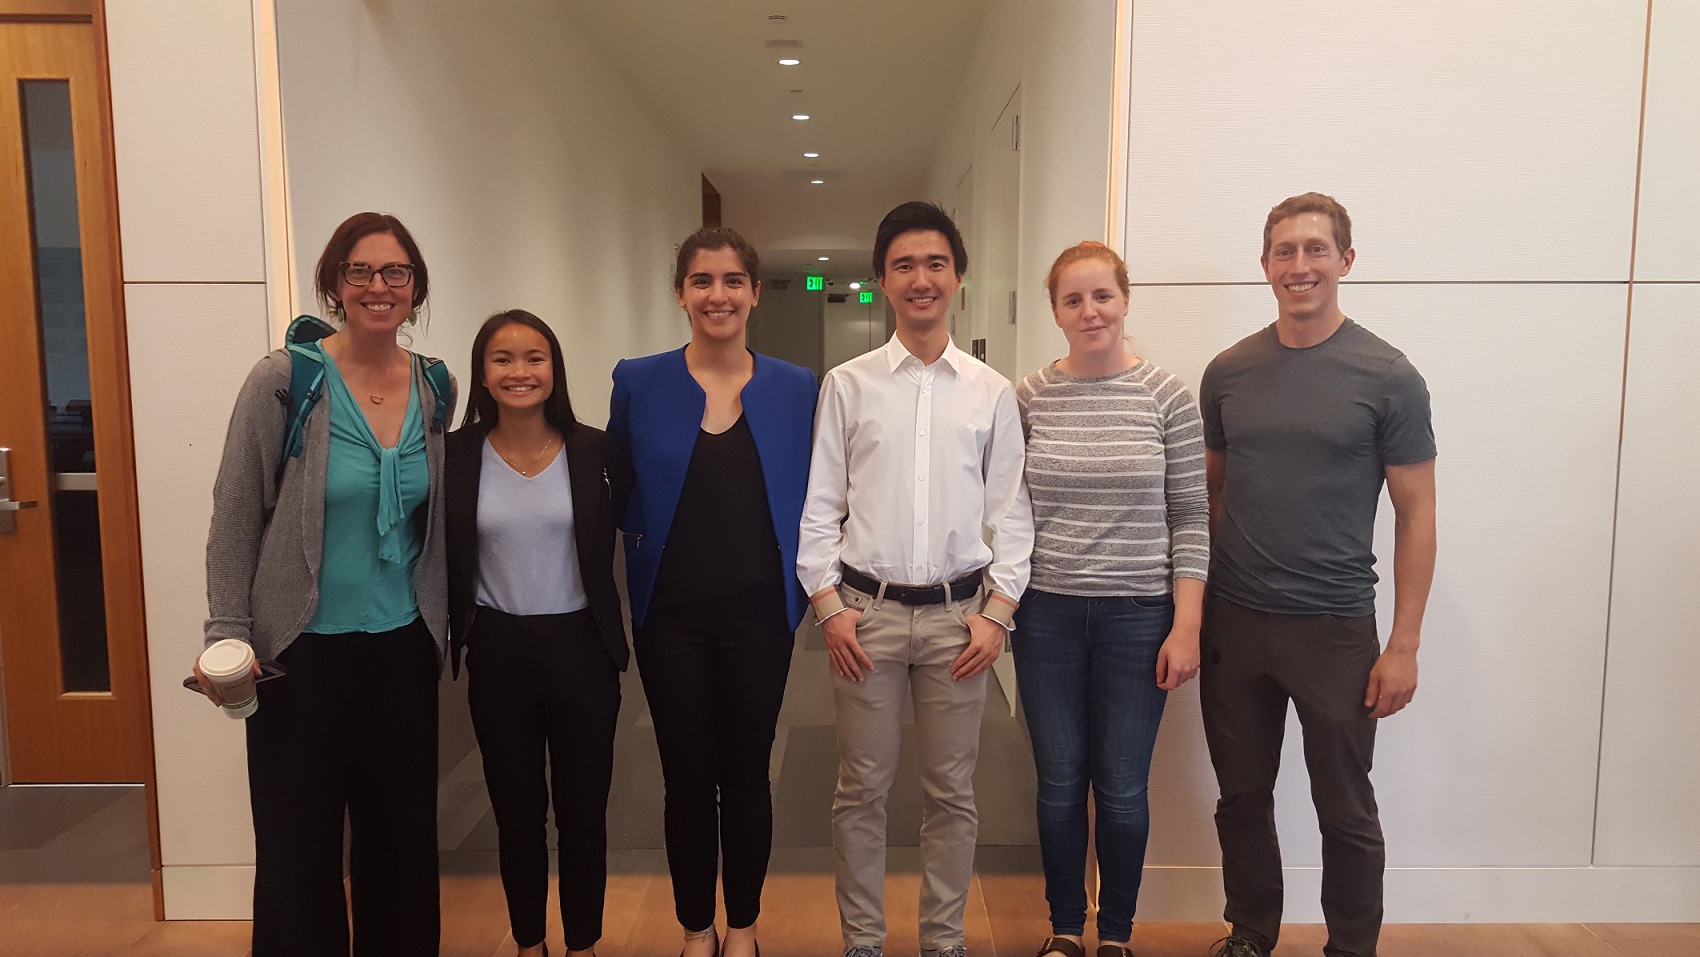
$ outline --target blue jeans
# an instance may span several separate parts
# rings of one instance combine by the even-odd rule
[[[1087,796],[1089,784],[1096,804],[1096,847],[1100,877],[1097,929],[1100,941],[1126,942],[1130,937],[1149,833],[1148,776],[1167,693],[1156,686],[1155,667],[1160,648],[1173,623],[1174,608],[1171,596],[1076,597],[1029,589],[1022,599],[1012,640],[1018,688],[1031,738],[1037,772],[1037,821],[1052,927],[1055,934],[1083,935],[1086,915],[1085,870],[1088,825]]]

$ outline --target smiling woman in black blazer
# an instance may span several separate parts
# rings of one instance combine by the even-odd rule
[[[499,861],[512,929],[521,957],[544,954],[548,868],[545,819],[552,792],[558,835],[560,901],[568,953],[588,953],[601,935],[606,878],[606,813],[620,696],[619,673],[627,667],[628,651],[613,573],[614,518],[610,490],[611,451],[604,432],[576,422],[569,403],[559,342],[547,325],[530,313],[515,309],[489,318],[473,340],[468,411],[460,429],[448,436],[445,467],[451,651],[456,677],[465,648],[471,712],[499,834]]]

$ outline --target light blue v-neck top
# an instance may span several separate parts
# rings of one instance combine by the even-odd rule
[[[306,630],[318,634],[357,632],[380,633],[404,626],[419,616],[415,590],[415,570],[423,542],[423,507],[428,500],[429,478],[425,432],[415,376],[411,376],[406,413],[397,445],[382,448],[331,356],[324,355],[326,397],[330,404],[330,439],[324,510],[324,542],[317,609]]]

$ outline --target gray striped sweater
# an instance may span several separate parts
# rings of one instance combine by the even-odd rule
[[[1032,560],[1032,587],[1052,593],[1080,596],[1161,595],[1172,591],[1171,577],[1207,578],[1209,555],[1208,509],[1201,421],[1196,402],[1180,379],[1144,359],[1128,370],[1105,377],[1075,378],[1058,371],[1054,363],[1026,376],[1015,389],[1027,443],[1026,477],[1032,501],[1036,534]]]

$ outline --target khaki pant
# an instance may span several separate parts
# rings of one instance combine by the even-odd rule
[[[837,895],[845,946],[883,946],[886,936],[883,901],[886,855],[887,797],[898,766],[904,698],[911,698],[914,714],[916,760],[923,790],[919,943],[924,951],[965,943],[963,919],[972,872],[978,821],[971,780],[976,766],[987,673],[959,683],[950,676],[951,665],[969,643],[966,616],[979,607],[979,598],[939,605],[907,606],[844,586],[840,590],[847,605],[862,612],[856,636],[875,668],[861,683],[834,675],[840,773],[833,808]]]

